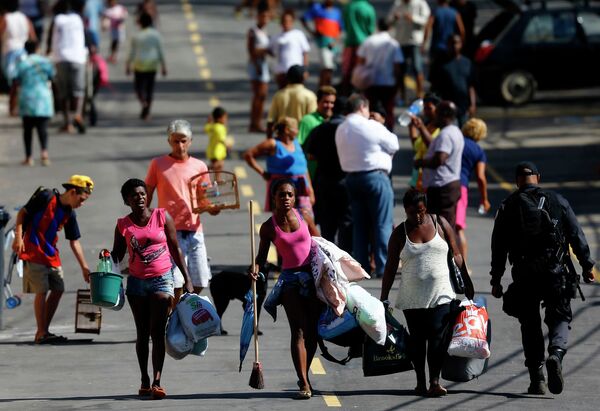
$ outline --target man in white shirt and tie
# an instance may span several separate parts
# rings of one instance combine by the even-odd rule
[[[360,95],[354,95],[349,98],[348,107],[350,113],[336,131],[335,139],[341,167],[347,174],[346,183],[352,210],[353,226],[353,255],[366,271],[370,271],[369,250],[373,251],[375,259],[375,277],[382,277],[387,257],[387,244],[393,228],[393,191],[389,175],[391,171],[393,154],[399,149],[398,137],[386,129],[384,125],[374,120],[369,120],[369,104],[367,99]]]

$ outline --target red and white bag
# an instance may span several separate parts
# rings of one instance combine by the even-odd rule
[[[465,310],[460,313],[457,318],[448,350],[448,354],[452,356],[461,357],[483,359],[489,358],[490,352],[486,334],[488,319],[488,314],[485,307],[478,307],[471,301],[465,301],[460,305],[465,307]]]

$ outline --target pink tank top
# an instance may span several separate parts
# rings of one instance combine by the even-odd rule
[[[167,239],[164,227],[166,220],[165,210],[161,208],[155,208],[146,226],[139,226],[134,223],[129,216],[118,219],[117,224],[118,230],[125,237],[129,255],[129,273],[135,277],[143,279],[159,276],[168,272],[173,266],[168,248]]]
[[[293,210],[299,222],[299,229],[289,233],[282,231],[276,222],[274,217],[271,217],[275,232],[275,238],[273,242],[277,250],[282,257],[282,270],[299,267],[308,263],[311,244],[311,236],[306,223],[294,208]]]

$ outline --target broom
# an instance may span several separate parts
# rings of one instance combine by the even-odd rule
[[[257,303],[256,281],[254,278],[252,282],[254,316],[253,320],[254,330],[254,340],[255,358],[249,382],[249,386],[256,389],[264,389],[264,382],[261,363],[259,361],[258,332]],[[255,266],[255,247],[254,224],[253,201],[249,201],[250,236],[251,240],[251,269],[254,270]]]

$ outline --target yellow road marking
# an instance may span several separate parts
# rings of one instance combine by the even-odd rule
[[[593,274],[596,280],[600,282],[600,270],[596,269],[595,265],[592,269]]]
[[[207,80],[211,78],[211,70],[207,68],[202,68],[204,69],[201,69],[199,74],[202,79]]]
[[[220,105],[220,101],[216,96],[212,96],[209,101],[210,106],[212,107],[216,107]]]
[[[195,45],[193,49],[194,53],[199,56],[204,54],[204,50],[203,46],[199,45]]]
[[[189,20],[194,20],[195,18],[195,16],[193,12],[190,11],[186,11],[184,8],[184,17]]]
[[[273,264],[277,264],[277,254],[275,249],[274,246],[271,246],[268,253],[267,260],[269,262]]]
[[[190,35],[190,41],[193,43],[200,43],[201,39],[201,35],[197,33],[194,33]]]
[[[330,394],[323,394],[322,396],[324,401],[328,408],[329,407],[340,407],[342,406],[340,401],[336,395]]]
[[[253,214],[255,215],[259,215],[262,213],[262,209],[259,201],[255,200],[253,200],[253,201],[255,205],[253,209]]]
[[[205,57],[201,56],[197,58],[197,63],[200,67],[204,67],[207,66],[207,61]]]
[[[212,81],[208,81],[205,83],[205,87],[207,91],[213,91],[215,90],[215,86],[213,82]]]
[[[324,368],[319,358],[315,357],[312,362],[310,368],[312,374],[315,375],[325,375],[326,373]]]
[[[262,224],[255,224],[255,228],[256,234],[259,234],[260,233],[260,229]]]
[[[245,184],[244,184],[240,186],[240,190],[243,196],[248,197],[252,197],[254,196],[254,192],[252,186]]]
[[[189,31],[194,32],[198,30],[198,26],[197,23],[193,22],[189,22],[191,23],[188,23],[187,27]]]
[[[413,77],[407,76],[405,76],[404,79],[404,83],[406,88],[410,90],[416,90],[416,82]]]
[[[499,183],[500,187],[506,191],[512,193],[515,189],[513,185],[509,183],[505,180],[503,178],[491,165],[487,164],[487,168],[486,166],[487,171],[494,180]]]
[[[248,176],[245,168],[241,166],[237,166],[235,167],[234,168],[234,172],[237,178],[240,179],[246,179]]]

